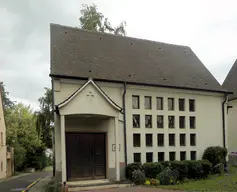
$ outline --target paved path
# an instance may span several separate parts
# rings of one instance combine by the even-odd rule
[[[138,187],[132,187],[130,188],[117,188],[113,189],[97,190],[93,190],[93,192],[183,192],[179,190],[160,189],[154,188]]]
[[[30,173],[32,174],[25,175],[15,178],[1,182],[0,183],[0,192],[11,192],[15,191],[16,192],[20,192],[27,188],[27,186],[28,186],[39,178],[41,177],[50,176],[52,175],[52,171],[45,171],[47,172],[42,172]]]

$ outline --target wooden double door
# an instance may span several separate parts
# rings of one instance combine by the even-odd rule
[[[68,181],[79,180],[106,179],[106,146],[105,141],[106,135],[103,133],[66,133],[66,151],[67,177]]]

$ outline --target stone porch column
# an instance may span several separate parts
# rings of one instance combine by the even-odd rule
[[[65,143],[65,116],[63,115],[60,116],[61,132],[61,160],[62,164],[61,162],[62,170],[62,182],[66,182],[66,150],[65,146],[66,148]]]
[[[115,117],[115,159],[116,175],[116,181],[120,181],[120,164],[119,149],[119,135],[118,130],[119,132],[118,128],[119,130],[118,125],[118,117]]]

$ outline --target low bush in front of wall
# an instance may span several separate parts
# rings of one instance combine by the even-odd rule
[[[127,170],[125,170],[126,174],[126,178],[132,180],[132,176],[134,171],[137,170],[142,170],[142,164],[140,163],[130,163],[132,164],[128,164],[125,169]]]
[[[169,164],[169,168],[173,171],[177,170],[175,171],[177,171],[179,175],[178,176],[178,180],[181,181],[188,177],[188,165],[183,161],[171,161]]]
[[[182,161],[187,165],[188,169],[188,178],[191,179],[199,179],[204,177],[203,174],[203,170],[202,165],[200,161],[190,160],[184,160],[186,161]]]
[[[163,166],[158,162],[153,162],[155,163],[144,163],[142,166],[142,170],[144,170],[144,172],[147,178],[154,178],[163,170]]]
[[[201,162],[203,173],[203,178],[209,177],[207,176],[211,173],[212,167],[212,163],[211,163],[207,160],[199,160],[200,164]]]

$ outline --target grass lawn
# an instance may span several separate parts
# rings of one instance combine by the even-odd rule
[[[229,171],[230,172],[229,175],[218,175],[208,176],[210,177],[204,180],[193,181],[189,181],[189,182],[177,185],[173,185],[159,186],[159,188],[173,189],[191,191],[227,191],[237,191],[237,167],[231,167]]]

